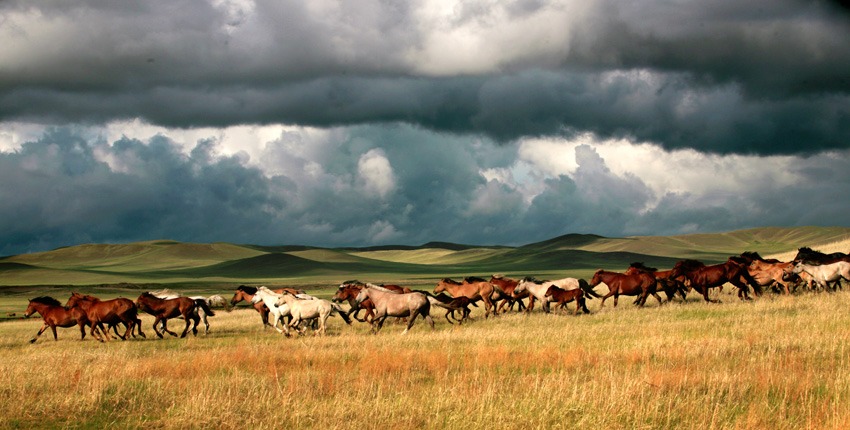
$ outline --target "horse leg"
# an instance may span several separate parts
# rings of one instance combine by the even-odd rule
[[[208,322],[208,317],[206,313],[204,313],[202,319],[203,322],[205,326],[205,330],[204,333],[206,336],[209,332],[209,328],[210,326]]]
[[[197,331],[196,326],[198,322],[198,321],[193,319],[190,315],[192,314],[188,314],[183,316],[183,318],[185,322],[185,326],[180,336],[180,338],[184,338],[187,334],[191,325],[191,322],[194,320],[195,322],[195,328],[192,330],[195,332],[195,336]]]
[[[417,316],[421,313],[422,313],[420,310],[416,310],[412,312],[411,313],[407,326],[405,329],[401,334],[403,335],[407,333],[414,323]],[[423,313],[423,318],[424,318],[424,314]]]
[[[35,343],[40,335],[45,331],[46,331],[49,326],[46,322],[44,324],[37,333],[36,336],[31,339],[30,338],[30,343]]]
[[[533,310],[535,302],[535,297],[530,295],[529,298],[529,303],[527,307],[526,308],[526,313],[530,313]]]

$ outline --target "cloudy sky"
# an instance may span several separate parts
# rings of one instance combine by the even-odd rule
[[[367,0],[220,0],[117,2],[109,0],[4,0],[0,10],[0,256],[84,243],[117,243],[168,238],[182,241],[359,246],[446,241],[475,244],[524,244],[574,232],[618,236],[711,232],[763,226],[850,225],[850,14],[844,3],[816,0],[621,1]]]

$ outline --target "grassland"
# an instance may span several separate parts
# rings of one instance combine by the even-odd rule
[[[829,252],[850,248],[848,229],[770,229],[664,238],[602,238],[590,235],[571,235],[520,247],[477,247],[453,246],[388,249],[330,249],[184,244],[162,241],[125,245],[93,245],[0,259],[0,375],[0,428],[530,428],[831,429],[850,428],[850,312],[850,292],[785,296],[765,295],[752,302],[739,302],[728,287],[720,296],[722,303],[709,305],[694,295],[688,302],[635,308],[624,299],[618,308],[598,309],[599,300],[589,302],[592,315],[507,314],[485,320],[477,307],[473,323],[452,327],[435,310],[436,331],[419,321],[405,337],[399,324],[387,324],[379,335],[371,335],[365,323],[348,326],[333,317],[327,337],[285,338],[261,326],[256,311],[240,308],[211,317],[212,334],[184,339],[152,339],[151,317],[141,317],[149,338],[102,344],[88,338],[81,342],[75,329],[60,329],[58,343],[47,332],[35,345],[27,342],[41,326],[40,318],[19,319],[29,297],[48,294],[64,302],[72,289],[107,297],[136,297],[141,291],[167,286],[189,294],[231,294],[236,283],[301,286],[322,297],[329,297],[338,281],[352,277],[431,288],[438,277],[490,273],[588,276],[595,266],[622,269],[630,260],[658,264],[685,257],[719,260],[747,249],[786,259],[801,245]]]
[[[605,309],[586,316],[509,314],[485,320],[478,313],[475,321],[457,328],[439,320],[433,332],[420,322],[404,337],[400,325],[388,324],[379,335],[370,335],[365,324],[346,326],[336,317],[326,337],[283,338],[271,330],[261,328],[256,312],[240,309],[212,317],[213,333],[185,339],[150,339],[100,344],[91,340],[79,341],[75,329],[61,330],[59,342],[43,338],[32,346],[26,342],[41,325],[37,320],[18,320],[2,323],[0,358],[4,370],[0,387],[0,428],[547,428],[836,429],[850,426],[850,334],[849,293],[784,297],[767,296],[748,304],[725,295],[720,305],[696,301],[637,309],[629,305]],[[151,320],[143,317],[149,335]]]

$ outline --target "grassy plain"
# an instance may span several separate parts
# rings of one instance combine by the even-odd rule
[[[184,339],[146,339],[102,344],[89,339],[81,342],[75,329],[61,329],[58,343],[45,334],[34,346],[26,342],[41,327],[38,319],[8,321],[0,324],[0,362],[3,366],[0,387],[0,428],[545,428],[834,429],[850,427],[850,313],[850,292],[786,297],[766,296],[747,304],[723,293],[723,304],[706,304],[697,300],[638,309],[623,301],[619,307],[598,310],[598,300],[591,302],[591,316],[509,314],[484,320],[479,312],[474,322],[457,327],[435,318],[437,329],[432,332],[420,320],[406,336],[401,336],[402,325],[388,324],[379,335],[370,335],[365,324],[346,325],[334,317],[327,337],[286,338],[260,326],[256,312],[242,308],[212,317],[212,334]],[[151,318],[143,316],[145,331],[150,336]]]
[[[719,304],[706,304],[693,295],[688,302],[634,308],[626,298],[617,308],[598,309],[599,300],[589,302],[592,315],[507,314],[484,320],[481,307],[474,310],[472,323],[451,327],[435,309],[435,332],[420,321],[403,337],[402,326],[388,323],[380,334],[372,336],[364,323],[346,327],[339,318],[332,318],[328,337],[285,338],[261,326],[256,311],[241,308],[211,317],[212,334],[184,339],[152,339],[151,316],[142,316],[148,338],[102,344],[88,338],[81,343],[77,329],[60,329],[57,343],[48,332],[34,345],[27,342],[41,326],[40,318],[20,319],[28,298],[47,294],[64,302],[73,289],[108,298],[121,296],[135,299],[143,290],[168,287],[188,294],[230,294],[238,283],[300,286],[321,297],[329,297],[339,281],[352,278],[432,289],[438,277],[490,274],[588,277],[596,266],[621,270],[632,260],[662,266],[681,257],[720,260],[748,249],[790,260],[798,246],[811,246],[826,252],[847,251],[849,229],[801,228],[793,229],[758,229],[712,235],[608,239],[590,235],[570,235],[522,247],[329,250],[299,247],[266,248],[223,244],[201,245],[162,241],[125,245],[92,245],[0,259],[0,429],[11,428],[501,428],[850,429],[850,292],[785,296],[766,295],[746,304],[737,300],[727,287]]]

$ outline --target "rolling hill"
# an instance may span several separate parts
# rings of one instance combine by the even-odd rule
[[[611,238],[588,234],[570,234],[517,247],[460,245],[444,242],[433,242],[418,246],[389,246],[333,249],[294,245],[278,246],[239,245],[226,243],[200,244],[162,240],[123,244],[90,244],[67,247],[45,252],[13,256],[0,259],[0,286],[105,284],[125,282],[146,283],[252,283],[333,282],[351,278],[372,279],[431,279],[449,276],[488,275],[493,273],[586,276],[597,268],[620,270],[635,261],[666,269],[682,258],[696,258],[708,263],[721,261],[745,251],[757,251],[763,255],[780,255],[789,260],[800,246],[846,247],[850,237],[850,227],[810,227],[778,228],[770,227],[720,233],[667,236],[643,236]]]

